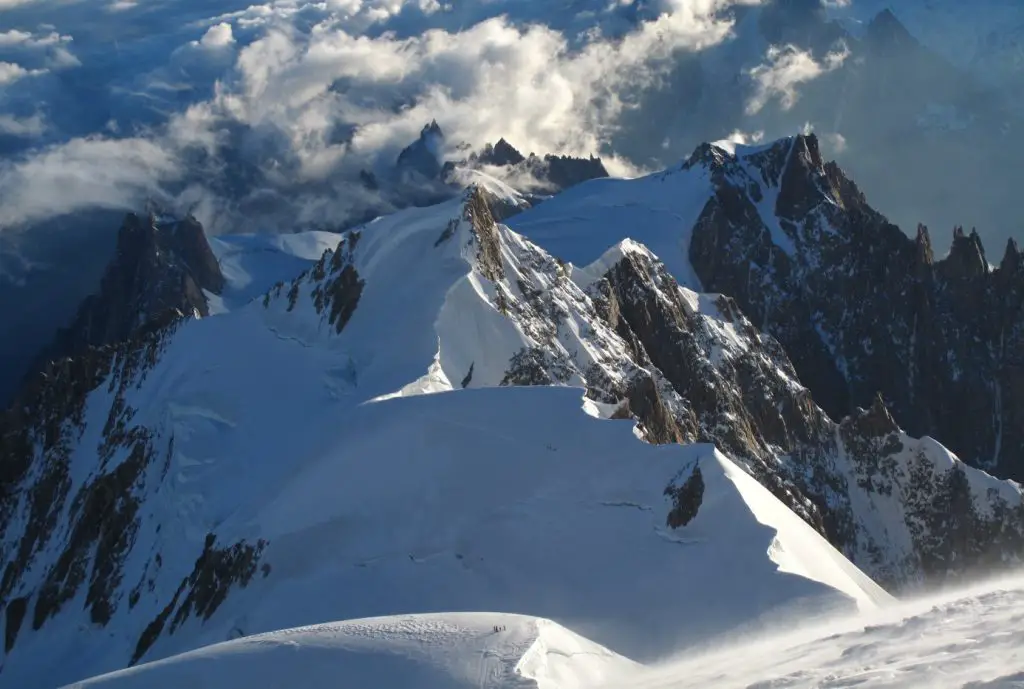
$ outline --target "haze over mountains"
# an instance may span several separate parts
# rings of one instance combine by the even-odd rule
[[[593,3],[271,3],[210,16],[202,7],[26,1],[0,7],[16,28],[0,32],[0,267],[0,305],[16,338],[4,339],[0,426],[0,602],[4,632],[0,686],[174,686],[208,677],[218,688],[337,681],[354,685],[523,687],[682,686],[698,677],[795,686],[868,677],[902,686],[1001,686],[1012,681],[1018,583],[946,595],[930,613],[894,599],[1016,569],[1024,552],[1024,386],[1024,260],[1014,239],[1019,146],[1013,8],[913,3],[897,14],[873,2],[824,3],[811,0]],[[721,664],[721,652],[768,630],[778,663]],[[907,636],[939,615],[990,643],[988,654],[957,638]],[[823,620],[827,628],[778,637],[779,625]],[[955,16],[966,51],[939,44]],[[878,648],[886,638],[908,651],[900,665]]]

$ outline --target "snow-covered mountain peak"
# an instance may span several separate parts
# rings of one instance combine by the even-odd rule
[[[720,633],[759,612],[806,597],[826,605],[874,604],[886,597],[865,573],[894,590],[957,576],[979,562],[1009,560],[1024,553],[1021,489],[965,466],[937,442],[904,435],[886,399],[837,423],[822,410],[800,374],[809,350],[782,346],[791,313],[776,301],[749,311],[743,298],[781,298],[846,248],[873,255],[867,232],[881,232],[836,167],[821,162],[813,137],[796,137],[750,150],[717,151],[711,163],[630,180],[591,180],[529,209],[522,195],[478,171],[465,171],[472,184],[458,199],[383,217],[336,236],[321,233],[280,242],[281,252],[308,267],[247,304],[240,299],[207,319],[179,312],[115,344],[72,359],[0,420],[7,467],[0,540],[8,567],[0,592],[9,614],[3,680],[33,677],[41,653],[91,661],[52,668],[63,679],[164,656],[235,636],[338,619],[441,610],[539,610],[621,652],[659,653],[695,639],[678,630],[678,619],[713,617],[699,633]],[[231,300],[286,265],[277,257],[263,265],[231,251],[247,242],[215,241]],[[720,595],[674,596],[677,591],[720,591],[723,579],[738,608],[724,611]],[[745,291],[699,289],[736,273]],[[579,241],[569,264],[546,240]],[[629,567],[607,568],[609,543]],[[767,588],[747,586],[749,576],[772,582]],[[650,587],[630,586],[641,569]],[[110,655],[93,656],[101,637]]]
[[[574,282],[582,289],[586,290],[602,279],[618,264],[633,254],[643,260],[651,262],[658,261],[657,257],[645,246],[631,239],[626,238],[611,247],[597,259],[588,265],[577,267],[570,263],[566,264],[569,274]]]

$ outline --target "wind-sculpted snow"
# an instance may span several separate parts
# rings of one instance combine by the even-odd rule
[[[708,686],[746,687],[750,689],[863,686],[908,689],[1015,689],[1024,679],[1018,652],[1024,636],[1019,628],[1024,616],[1024,582],[1017,576],[901,603],[876,612],[847,617],[804,620],[799,628],[751,637],[697,652],[691,651],[632,676],[627,685],[639,689],[686,689]]]

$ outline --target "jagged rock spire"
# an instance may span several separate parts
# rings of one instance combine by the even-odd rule
[[[944,271],[947,276],[955,279],[964,278],[973,278],[988,273],[988,266],[980,237],[976,230],[972,228],[971,233],[966,235],[962,226],[956,226],[953,231],[953,239],[948,257],[943,263]]]
[[[444,136],[443,132],[436,119],[432,119],[430,123],[424,126],[424,127],[421,131],[420,138],[425,138],[429,136]]]
[[[209,315],[209,306],[204,291],[219,294],[226,282],[201,224],[192,216],[179,221],[159,221],[154,214],[142,215],[128,212],[119,230],[115,253],[103,276],[99,292],[87,298],[81,305],[72,326],[60,331],[29,372],[30,377],[43,368],[48,361],[76,354],[88,347],[114,344],[126,341],[151,322],[163,322],[166,314]]]
[[[776,214],[785,218],[801,218],[814,206],[820,202],[819,177],[823,170],[823,162],[817,137],[812,133],[794,137],[780,180],[780,190],[776,204]]]
[[[436,179],[442,171],[441,150],[445,136],[435,119],[423,127],[417,140],[401,151],[396,162],[399,169],[414,171],[429,179]]]
[[[1008,239],[1004,255],[1000,264],[1000,270],[1008,274],[1016,271],[1020,264],[1020,251],[1017,243],[1012,237]]]
[[[855,422],[858,429],[867,437],[881,437],[898,431],[899,427],[893,418],[883,398],[882,393],[877,392],[869,409],[865,410],[859,410],[855,417]]]
[[[502,138],[494,145],[487,144],[483,151],[478,157],[478,161],[482,164],[500,166],[516,165],[527,159],[514,147],[508,143],[506,139]]]
[[[923,224],[919,223],[917,229],[915,240],[916,253],[919,264],[930,265],[934,262],[934,255],[928,227]]]

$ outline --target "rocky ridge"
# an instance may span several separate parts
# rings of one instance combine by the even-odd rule
[[[0,593],[5,619],[5,651],[10,654],[24,628],[41,629],[73,600],[83,600],[90,624],[104,626],[123,608],[134,609],[144,593],[153,591],[153,580],[164,563],[158,547],[161,524],[146,524],[147,504],[157,500],[174,451],[174,437],[164,427],[138,424],[134,418],[140,409],[130,399],[147,384],[147,376],[179,328],[189,320],[210,315],[205,291],[219,293],[225,282],[200,224],[192,218],[180,220],[128,214],[120,230],[116,254],[103,277],[100,290],[83,303],[73,324],[60,332],[53,346],[41,358],[41,371],[31,376],[11,406],[0,415],[0,453],[3,471],[0,481],[0,550],[4,565]],[[158,626],[173,612],[176,626],[193,614],[211,615],[232,583],[247,583],[262,545],[237,544],[216,549],[210,533],[191,578],[168,603]],[[124,581],[127,560],[146,557],[145,571],[139,580]],[[154,631],[151,626],[139,641],[140,657]],[[144,554],[136,547],[148,537],[158,542]],[[243,566],[234,552],[248,553]],[[179,606],[179,593],[188,593]]]
[[[710,146],[701,147],[684,165],[706,167],[715,188],[693,231],[688,258],[705,289],[730,294],[752,320],[779,340],[816,399],[832,418],[841,418],[881,394],[897,423],[913,435],[934,436],[967,462],[1005,478],[1024,479],[1024,434],[1020,413],[1024,400],[1021,374],[1024,279],[1020,250],[1010,239],[998,266],[989,265],[978,234],[955,227],[950,253],[941,259],[934,255],[928,229],[920,225],[912,239],[870,206],[864,196],[836,164],[823,161],[817,139],[812,135],[784,140],[741,158]]]
[[[128,213],[120,227],[115,253],[104,274],[98,292],[84,299],[71,325],[59,331],[52,345],[41,354],[38,363],[29,371],[32,376],[49,361],[78,353],[90,347],[117,344],[131,339],[137,329],[148,326],[150,320],[162,318],[164,313],[175,312],[202,317],[210,315],[206,293],[219,294],[224,287],[224,277],[199,222],[193,217],[177,219],[151,212],[143,215]]]
[[[397,158],[396,167],[400,174],[413,176],[426,181],[439,180],[450,186],[462,188],[459,170],[488,170],[496,176],[511,182],[524,192],[543,195],[555,194],[586,180],[607,177],[608,173],[600,159],[593,156],[586,158],[562,155],[545,154],[541,156],[531,153],[526,157],[502,137],[496,144],[487,144],[481,149],[458,159],[445,159],[445,134],[435,120],[422,129],[418,139],[402,150]],[[375,179],[364,177],[364,183],[369,189],[378,187]],[[462,151],[469,149],[468,144],[460,144],[455,150]]]
[[[511,354],[481,346],[466,370],[434,370],[435,379],[460,381],[461,387],[500,385],[573,385],[584,386],[602,416],[635,419],[648,442],[712,443],[738,462],[870,575],[894,590],[956,578],[978,566],[1016,559],[1024,549],[1024,514],[1019,487],[997,481],[963,465],[944,448],[930,439],[918,440],[902,432],[880,399],[836,423],[817,405],[779,341],[758,331],[730,297],[697,293],[679,286],[656,257],[642,246],[626,240],[595,264],[582,269],[564,264],[496,221],[489,209],[499,202],[495,195],[479,187],[468,192],[461,216],[452,219],[438,237],[435,249],[450,245],[473,258],[474,272],[487,282],[492,307],[515,326],[521,345]],[[320,266],[278,293],[308,300],[319,312],[320,284],[315,277],[331,272]],[[973,538],[951,542],[941,537],[952,521]],[[500,380],[480,372],[504,370]],[[900,515],[893,521],[881,520],[879,514]],[[323,259],[338,267],[337,254]],[[955,497],[967,485],[966,498]],[[441,333],[440,350],[448,348]]]
[[[803,382],[808,358],[786,328],[785,310],[760,311],[743,290],[734,298],[681,288],[653,253],[631,241],[621,242],[590,267],[567,265],[499,222],[527,202],[501,184],[480,182],[454,203],[395,216],[383,230],[377,222],[347,233],[338,246],[290,284],[280,284],[238,316],[250,336],[300,342],[305,357],[328,356],[339,360],[332,394],[365,399],[479,386],[570,385],[585,387],[589,413],[609,419],[634,419],[643,438],[653,443],[713,442],[865,571],[893,590],[954,579],[978,566],[1017,561],[1024,550],[1024,516],[1020,488],[963,465],[937,442],[906,436],[881,399],[835,423]],[[202,523],[203,537],[174,534],[177,478],[168,478],[168,466],[189,463],[169,396],[184,381],[226,364],[225,353],[194,348],[199,304],[154,312],[122,341],[91,346],[55,363],[0,420],[4,506],[0,528],[4,568],[0,600],[6,615],[6,656],[17,653],[26,629],[51,631],[83,607],[96,629],[112,623],[134,632],[122,662],[142,661],[156,642],[190,624],[203,624],[234,591],[274,577],[265,539],[241,531],[220,532],[216,519]],[[761,285],[775,289],[768,278],[793,273],[763,220],[764,188],[777,185],[779,228],[802,251],[815,241],[842,243],[824,225],[813,195],[827,189],[834,206],[856,208],[859,195],[834,166],[816,171],[814,138],[801,137],[766,148],[742,163],[717,147],[703,147],[686,165],[707,165],[719,187],[695,228],[690,259],[706,285],[731,274],[720,244],[733,236],[766,265]],[[359,352],[352,338],[373,331],[379,284],[408,279],[410,295],[424,291],[418,280],[386,261],[418,232],[430,240],[409,249],[419,272],[443,271],[442,302],[425,302],[439,350],[432,365],[398,391],[374,387],[375,369],[395,378],[394,367]],[[665,525],[680,528],[701,509],[696,472],[684,480],[666,475]],[[501,347],[446,330],[445,309],[458,284],[464,288],[460,316],[508,333]],[[196,279],[173,281],[187,300]],[[180,267],[184,251],[156,252]],[[114,261],[111,275],[131,274],[124,262]],[[257,457],[254,466],[274,464],[277,457]],[[371,353],[385,342],[370,340]],[[189,361],[183,373],[174,361]],[[241,429],[258,435],[262,427]]]

